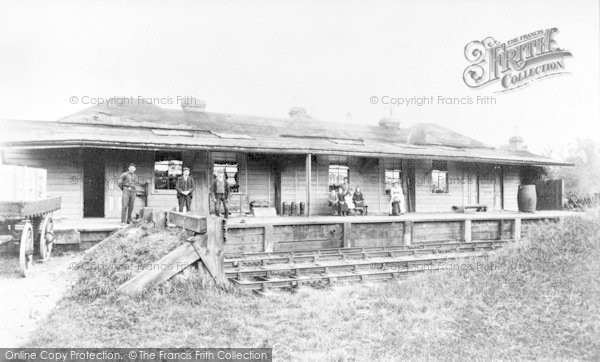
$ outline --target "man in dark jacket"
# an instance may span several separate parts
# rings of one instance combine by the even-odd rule
[[[191,203],[193,195],[195,184],[193,179],[190,175],[190,169],[187,167],[183,167],[183,176],[179,177],[176,183],[176,188],[179,207],[179,212],[183,212],[183,208],[185,205],[187,213],[191,211]]]
[[[222,201],[224,212],[224,217],[227,218],[229,213],[228,212],[227,202],[229,194],[229,187],[225,178],[223,171],[219,171],[216,177],[211,186],[211,194],[213,195],[215,215],[219,217],[219,210],[220,204]]]
[[[121,226],[131,223],[132,213],[136,196],[136,185],[139,185],[138,177],[135,173],[136,167],[134,163],[130,163],[128,167],[128,171],[123,173],[120,177],[118,181],[118,186],[122,191],[122,205],[121,222]]]

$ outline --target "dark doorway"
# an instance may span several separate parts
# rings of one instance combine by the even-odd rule
[[[99,151],[91,150],[85,150],[83,156],[83,174],[84,212],[84,217],[104,217],[104,207],[105,175],[105,170],[104,163]]]

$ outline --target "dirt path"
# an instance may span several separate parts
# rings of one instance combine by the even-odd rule
[[[19,275],[17,257],[4,254],[0,255],[0,347],[21,347],[28,341],[30,335],[55,306],[68,287],[74,282],[76,273],[71,266],[82,258],[83,253],[72,253],[59,256],[53,256],[45,263],[36,262],[31,270],[30,276],[23,278]]]

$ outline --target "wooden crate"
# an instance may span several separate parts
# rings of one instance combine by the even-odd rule
[[[38,200],[47,198],[47,172],[45,169],[11,165],[0,165],[0,201],[27,201]]]

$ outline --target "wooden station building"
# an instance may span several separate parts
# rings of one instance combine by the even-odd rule
[[[115,101],[107,105],[95,106],[56,121],[0,121],[1,163],[45,168],[47,172],[47,193],[62,197],[62,207],[53,217],[64,222],[56,243],[76,243],[101,240],[118,228],[122,196],[116,181],[132,161],[143,184],[139,189],[136,210],[145,207],[161,210],[172,210],[177,206],[175,181],[186,165],[197,183],[192,208],[199,217],[210,213],[209,190],[216,171],[225,171],[230,189],[230,208],[233,216],[224,224],[225,255],[336,248],[369,247],[399,248],[413,244],[449,243],[492,240],[520,239],[522,228],[543,219],[556,220],[566,215],[551,193],[549,203],[541,202],[546,210],[530,214],[518,213],[517,194],[519,185],[539,167],[567,164],[528,152],[521,137],[512,137],[508,147],[494,148],[445,128],[432,124],[420,124],[404,128],[396,119],[383,119],[376,125],[353,125],[325,122],[312,118],[301,108],[291,108],[288,117],[279,119],[207,112],[204,102],[192,98],[179,109],[166,109],[153,105]],[[351,188],[361,186],[368,209],[368,216],[331,216],[327,195],[346,178]],[[246,217],[251,202],[274,207],[281,214],[282,203],[305,203],[305,216]],[[409,213],[390,217],[390,187],[393,182],[401,182]],[[454,213],[451,208],[474,204],[487,206],[487,212]]]
[[[527,151],[521,138],[513,136],[509,147],[494,148],[445,128],[432,124],[419,124],[405,128],[395,119],[382,119],[378,125],[346,125],[313,119],[303,108],[291,108],[288,117],[279,119],[208,112],[203,101],[191,99],[180,109],[166,109],[153,105],[124,102],[92,107],[56,121],[5,120],[1,122],[2,163],[47,168],[48,193],[62,197],[62,207],[55,218],[115,218],[120,216],[121,192],[117,186],[118,178],[131,161],[137,164],[137,173],[145,184],[140,190],[136,206],[171,209],[177,206],[174,185],[184,166],[189,166],[197,184],[193,204],[195,212],[206,216],[209,212],[209,186],[217,170],[225,170],[229,184],[232,213],[245,212],[252,201],[276,208],[280,212],[282,203],[305,203],[307,216],[331,215],[327,200],[329,192],[347,177],[351,188],[361,186],[370,215],[388,215],[390,209],[389,192],[392,182],[402,183],[409,212],[451,212],[453,206],[475,204],[486,205],[489,210],[517,210],[517,192],[524,172],[532,167],[565,164]]]

